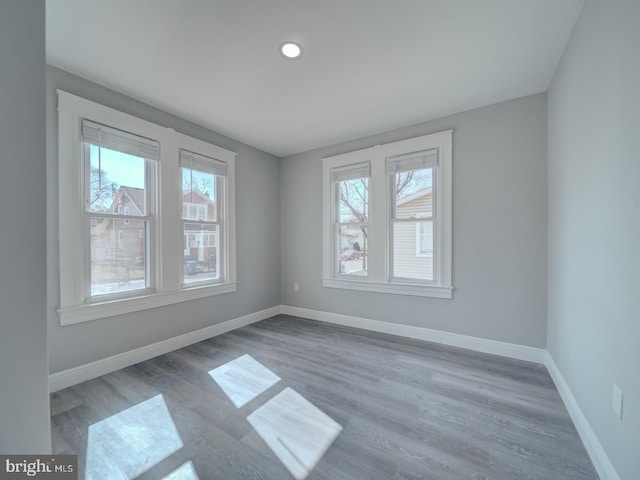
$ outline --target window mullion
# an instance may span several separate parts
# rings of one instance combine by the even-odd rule
[[[380,153],[376,154],[372,151],[371,172],[371,176],[369,186],[369,200],[370,208],[369,212],[368,259],[368,267],[369,277],[372,282],[385,282],[387,278],[387,271],[386,264],[387,260],[386,249],[387,242],[386,238],[387,232],[386,216],[387,208],[387,191],[384,159]]]

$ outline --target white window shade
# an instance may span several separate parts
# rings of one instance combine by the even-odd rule
[[[92,122],[88,120],[82,120],[82,138],[83,142],[128,154],[151,160],[159,160],[160,156],[160,145],[158,141],[139,136],[104,125]]]
[[[363,178],[367,178],[371,176],[370,171],[370,163],[368,162],[352,165],[347,167],[333,168],[331,171],[331,183],[356,179]]]
[[[213,174],[217,176],[228,177],[227,165],[225,162],[203,155],[186,150],[180,149],[179,155],[180,159],[180,166],[183,168],[191,169]]]
[[[386,171],[387,175],[393,175],[397,173],[428,168],[433,168],[437,166],[438,162],[438,149],[427,150],[389,157],[386,160]]]

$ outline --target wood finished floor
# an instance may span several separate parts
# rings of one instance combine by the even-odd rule
[[[306,478],[312,480],[508,479],[598,479],[597,475],[545,367],[541,365],[281,315],[263,321],[51,394],[51,411],[54,453],[79,454],[80,478],[85,478],[90,430],[92,478],[118,478],[117,473],[104,468],[109,456],[126,455],[133,476],[140,479],[197,478],[201,480],[266,479],[286,480],[294,477],[246,419],[288,387],[343,427]],[[238,409],[208,372],[247,354],[282,379]],[[182,446],[168,448],[165,434],[144,439],[144,432],[123,430],[121,441],[99,442],[98,434],[112,428],[125,410],[134,419],[149,414],[157,426],[165,416],[173,420],[173,433]],[[121,446],[139,434],[135,449]]]

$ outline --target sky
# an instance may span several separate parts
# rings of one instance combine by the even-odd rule
[[[107,184],[114,183],[118,186],[128,186],[138,188],[144,188],[145,166],[145,160],[139,157],[119,152],[105,148],[100,148],[91,144],[90,148],[91,166],[102,170],[107,179]]]

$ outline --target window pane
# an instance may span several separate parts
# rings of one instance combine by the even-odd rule
[[[146,209],[145,178],[145,159],[89,144],[89,188],[87,206],[87,211],[101,213],[116,213],[137,216],[147,216]]]
[[[338,223],[364,223],[368,221],[368,194],[369,178],[362,178],[343,181],[336,183],[338,190],[339,201],[338,212]]]
[[[102,218],[90,217],[91,235],[90,241],[91,259],[90,268],[91,296],[127,292],[147,288],[145,261],[146,244],[145,235],[147,222],[142,220],[131,220],[125,225],[125,219],[115,218]]]
[[[217,209],[215,205],[216,194],[215,190],[216,186],[216,175],[182,167],[183,203],[182,218],[188,220],[213,221],[217,221]]]
[[[184,268],[183,283],[187,284],[195,282],[199,282],[216,280],[220,278],[219,237],[219,227],[216,225],[208,225],[189,223],[185,223],[184,228],[183,240],[184,256]]]
[[[339,230],[339,272],[343,274],[360,275],[367,275],[367,236],[368,232],[366,226],[342,225]]]
[[[405,221],[405,222],[393,222],[393,277],[400,278],[415,279],[429,281],[433,280],[433,256],[422,255],[418,253],[418,243],[421,236],[416,234],[417,229],[421,229],[423,225],[432,224],[432,222],[419,222]]]
[[[432,216],[433,200],[433,169],[429,168],[427,169],[411,170],[395,174],[394,178],[395,202],[395,206],[394,219],[400,219],[417,218],[419,212],[426,217]]]

